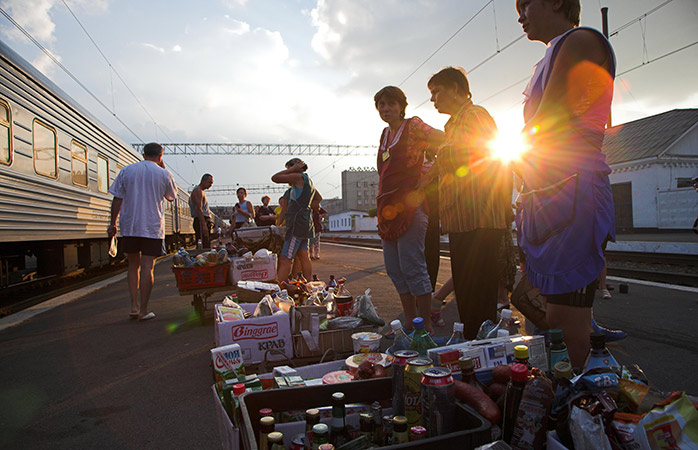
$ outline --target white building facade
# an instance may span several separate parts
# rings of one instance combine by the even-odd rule
[[[329,215],[328,222],[330,232],[336,232],[340,231],[351,232],[355,232],[370,231],[377,232],[377,219],[374,217],[369,217],[368,213],[364,211],[351,210],[347,210],[336,214]]]

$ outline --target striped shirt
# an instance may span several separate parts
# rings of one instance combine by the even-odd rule
[[[452,115],[445,126],[446,140],[438,152],[436,161],[439,177],[439,208],[442,231],[446,233],[468,232],[479,228],[504,229],[510,226],[512,181],[511,171],[489,157],[489,142],[496,136],[497,128],[494,120],[486,110],[468,100],[456,114]]]

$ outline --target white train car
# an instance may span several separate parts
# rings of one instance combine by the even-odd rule
[[[109,221],[112,196],[107,189],[123,167],[138,161],[142,158],[132,147],[114,134],[30,64],[0,41],[0,288],[35,278],[58,275],[77,270],[101,266],[110,263],[106,230]],[[167,246],[172,248],[192,240],[191,218],[187,206],[188,194],[179,188],[178,201],[167,208]]]

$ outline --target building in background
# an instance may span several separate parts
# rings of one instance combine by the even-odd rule
[[[323,199],[321,205],[328,213],[328,217],[333,214],[340,213],[343,209],[343,200],[340,198]]]
[[[342,210],[348,210],[367,211],[376,207],[376,197],[378,189],[378,173],[376,168],[351,168],[342,172]]]
[[[698,175],[698,109],[677,109],[613,127],[607,130],[603,146],[603,151],[612,170],[610,177],[615,208],[616,228],[619,232],[671,230],[690,230],[698,210],[698,195],[692,185],[691,179]]]
[[[377,221],[376,217],[369,217],[368,213],[364,211],[354,210],[346,210],[328,216],[329,231],[332,232],[342,231],[357,232],[377,232]]]

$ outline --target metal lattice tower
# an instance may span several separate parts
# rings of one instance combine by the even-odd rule
[[[206,190],[206,196],[215,196],[235,194],[238,188],[244,187],[248,194],[251,193],[260,193],[264,194],[277,193],[284,193],[289,187],[288,185],[276,184],[271,185],[261,184],[225,185],[214,185],[212,187]]]

